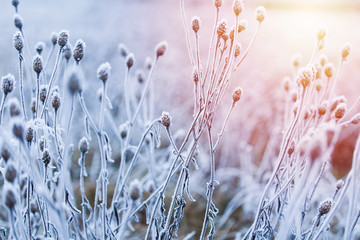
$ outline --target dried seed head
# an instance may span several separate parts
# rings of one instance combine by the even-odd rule
[[[69,36],[69,32],[66,30],[62,30],[59,34],[57,41],[59,46],[61,47],[59,48],[62,48],[67,44]]]
[[[123,124],[119,126],[120,137],[123,139],[125,139],[127,136],[128,131],[128,127],[127,123]]]
[[[41,102],[44,104],[47,96],[48,89],[48,85],[41,85],[40,88],[40,95],[39,97]]]
[[[346,103],[347,101],[345,97],[346,96],[340,95],[342,96],[336,96],[333,100],[331,104],[331,106],[330,111],[334,111],[340,103]]]
[[[4,203],[7,208],[12,211],[13,209],[14,211],[14,208],[17,202],[15,193],[13,191],[11,188],[4,189],[5,191],[5,198]]]
[[[238,33],[242,32],[242,31],[246,30],[246,29],[248,25],[248,23],[246,19],[243,19],[239,21],[238,26]]]
[[[304,67],[299,70],[299,71],[297,79],[298,84],[300,84],[302,85],[304,89],[309,86],[310,82],[314,79],[314,76],[313,69],[309,67]]]
[[[14,21],[15,27],[19,29],[21,31],[22,31],[23,21],[22,17],[20,15],[16,14],[14,16]]]
[[[5,95],[6,95],[12,92],[14,88],[15,83],[15,79],[13,75],[9,73],[9,74],[5,75],[7,76],[2,77],[2,88]]]
[[[227,21],[225,19],[221,20],[218,24],[217,29],[217,33],[219,38],[223,36],[222,35],[226,33],[227,29]]]
[[[241,87],[237,87],[233,92],[233,97],[232,95],[233,100],[233,104],[234,104],[239,101],[242,95],[242,93],[243,91]]]
[[[52,32],[51,35],[51,41],[54,46],[57,44],[58,38],[58,33],[54,32]]]
[[[39,147],[41,152],[43,152],[45,148],[45,142],[44,137],[42,137],[39,142]]]
[[[241,50],[241,45],[238,41],[235,46],[235,48],[234,55],[236,59],[240,54]]]
[[[334,71],[334,67],[333,63],[327,63],[325,66],[324,72],[327,77],[330,78],[333,76]]]
[[[135,62],[135,58],[133,53],[129,53],[131,54],[128,54],[125,61],[126,61],[127,68],[130,69],[132,66],[133,68],[133,66]]]
[[[34,114],[36,111],[36,99],[34,98],[32,98],[30,106],[31,108],[31,110]]]
[[[145,68],[149,70],[152,68],[152,59],[150,57],[146,57],[145,62]]]
[[[1,148],[1,156],[4,160],[6,162],[10,159],[11,155],[6,145],[5,146],[4,142]]]
[[[118,50],[121,56],[125,58],[127,57],[129,51],[128,50],[126,46],[122,43],[121,42],[118,46]]]
[[[19,116],[21,112],[20,107],[19,100],[18,102],[17,98],[12,98],[11,100],[10,98],[9,105],[10,115],[11,117],[15,117]]]
[[[66,60],[68,62],[72,55],[72,52],[70,43],[67,43],[63,48],[62,52],[64,57]]]
[[[192,28],[195,33],[197,33],[199,30],[201,22],[200,23],[200,18],[198,16],[194,16],[192,19]]]
[[[322,26],[318,29],[317,38],[319,41],[320,41],[324,39],[326,35],[326,29]]]
[[[315,83],[315,87],[318,92],[320,92],[324,85],[322,80],[321,79],[317,79]]]
[[[282,84],[284,88],[284,89],[287,93],[290,89],[290,84],[291,78],[288,76],[287,76],[283,78]]]
[[[231,40],[232,43],[234,40],[234,33],[235,29],[234,25],[230,31],[229,36],[229,37]]]
[[[171,118],[169,114],[170,113],[163,111],[165,112],[162,112],[161,120],[161,124],[167,128],[169,128],[169,127],[171,124]]]
[[[296,90],[293,90],[291,93],[291,99],[293,103],[294,101],[294,104],[297,100],[297,94]]]
[[[320,64],[317,63],[314,65],[316,69],[316,72],[315,77],[316,75],[315,79],[320,79],[321,78],[321,74],[322,68]]]
[[[26,131],[26,141],[29,143],[31,143],[33,139],[34,133],[33,129],[32,127],[28,127]]]
[[[165,41],[160,42],[156,47],[155,50],[156,56],[157,58],[163,55],[164,55],[165,52],[167,48],[167,42]]]
[[[69,92],[73,95],[74,94],[77,92],[81,92],[82,91],[81,82],[81,76],[80,72],[75,70],[71,70],[68,74],[67,80],[68,79],[67,83]]]
[[[289,148],[288,147],[288,152],[289,156],[292,155],[295,149],[295,143],[296,142],[292,141]]]
[[[54,91],[52,95],[52,107],[53,107],[56,112],[60,106],[61,100],[61,99],[57,91]]]
[[[133,180],[130,184],[129,188],[130,198],[134,201],[139,200],[137,199],[141,198],[142,194],[142,189],[141,184],[138,179],[134,179],[136,180]]]
[[[332,204],[332,200],[331,199],[327,199],[329,200],[326,200],[320,203],[319,209],[318,209],[320,217],[321,216],[322,216],[328,213],[329,213],[329,212],[331,209]]]
[[[298,53],[299,54],[295,54],[292,59],[293,65],[296,69],[300,64],[302,56],[302,55]]]
[[[136,78],[139,83],[142,84],[145,80],[144,72],[141,70],[137,70],[136,73]]]
[[[256,13],[256,20],[260,23],[264,21],[262,20],[264,20],[266,16],[266,12],[264,7],[263,6],[259,6],[258,8],[257,6]]]
[[[49,162],[50,164],[51,158],[50,154],[48,150],[48,149],[45,149],[42,154],[42,160],[45,166],[48,166]]]
[[[24,44],[23,39],[21,34],[19,31],[15,33],[14,36],[13,43],[16,50],[17,50],[20,54],[22,50],[24,46]]]
[[[199,78],[198,70],[196,66],[194,66],[192,73],[193,80],[196,84],[197,82],[198,84]]]
[[[105,83],[110,76],[111,72],[111,65],[107,62],[106,62],[102,64],[98,67],[97,72],[97,77]]]
[[[85,42],[81,39],[79,39],[78,41],[77,39],[75,46],[73,50],[73,55],[74,59],[78,64],[83,58],[86,46]]]
[[[214,4],[216,8],[220,8],[222,5],[223,1],[221,0],[214,0]]]
[[[17,8],[19,4],[19,0],[12,0],[12,5],[16,8]]]
[[[5,178],[8,182],[13,183],[15,180],[17,176],[17,171],[14,165],[12,164],[8,164],[7,169],[6,167]]]
[[[33,60],[33,69],[37,74],[38,75],[40,74],[43,69],[43,64],[42,57],[39,55],[38,55],[34,57]]]
[[[326,114],[327,107],[328,105],[328,100],[327,102],[326,100],[322,102],[318,108],[318,113],[320,116],[320,117]]]
[[[24,137],[24,128],[22,122],[18,120],[14,120],[12,127],[12,130],[15,137],[22,142],[24,138],[23,135]]]
[[[233,10],[236,16],[237,16],[243,11],[244,5],[242,1],[240,0],[234,0],[233,5]]]
[[[341,179],[339,179],[336,184],[336,189],[339,190],[344,186],[344,181]]]
[[[344,117],[346,110],[346,104],[344,103],[340,103],[337,107],[335,111],[335,116],[337,120],[338,118],[338,120]]]
[[[88,138],[83,137],[79,142],[79,146],[78,147],[80,151],[82,154],[86,154],[88,152],[89,148],[89,143],[87,139]]]
[[[342,49],[342,60],[345,61],[346,61],[348,56],[350,53],[351,49],[351,45],[348,43],[346,43]]]
[[[325,65],[328,61],[328,60],[326,55],[321,55],[319,59],[321,66],[324,67]]]
[[[35,49],[40,56],[42,52],[45,47],[45,43],[41,41],[37,42],[37,44],[35,45]]]

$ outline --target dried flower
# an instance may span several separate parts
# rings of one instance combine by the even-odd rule
[[[288,149],[288,154],[289,156],[292,155],[295,149],[295,143],[296,142],[292,141]]]
[[[192,73],[193,80],[196,84],[199,80],[199,77],[198,70],[196,66],[194,66]]]
[[[39,97],[41,102],[44,104],[46,99],[48,90],[48,86],[46,85],[41,85],[40,88],[40,95]]]
[[[324,72],[327,77],[330,78],[333,76],[334,71],[334,67],[333,63],[328,63],[325,65],[325,69]]]
[[[19,31],[15,33],[14,36],[13,43],[16,50],[17,50],[20,54],[22,50],[24,46],[24,44],[23,39],[21,34]]]
[[[197,33],[200,27],[201,21],[200,23],[200,18],[198,16],[194,16],[192,19],[192,28],[195,33]]]
[[[6,188],[8,189],[4,189],[5,193],[5,198],[4,203],[7,208],[12,211],[13,209],[14,211],[14,208],[17,202],[16,197],[16,196],[11,188]]]
[[[321,55],[319,59],[320,61],[321,66],[324,67],[325,65],[328,61],[327,56],[325,55]]]
[[[346,61],[348,56],[350,53],[351,49],[351,45],[348,43],[346,43],[342,49],[342,60],[345,61]]]
[[[35,45],[35,49],[40,56],[42,52],[45,47],[45,43],[41,41],[37,42],[37,44]]]
[[[236,16],[237,16],[243,11],[244,5],[242,1],[240,0],[234,0],[233,5],[233,10]]]
[[[138,200],[142,195],[142,191],[141,184],[138,179],[134,179],[136,180],[133,180],[130,184],[129,188],[130,198],[134,201]]]
[[[135,58],[133,53],[129,53],[131,54],[128,54],[125,61],[126,61],[127,68],[130,69],[132,66],[133,68],[133,66],[135,62]]]
[[[141,70],[137,70],[136,73],[136,77],[137,81],[141,84],[145,81],[144,72]]]
[[[26,131],[26,141],[29,143],[31,143],[33,139],[34,133],[33,129],[32,127],[28,127]]]
[[[238,26],[238,33],[242,32],[242,31],[246,30],[246,29],[248,25],[248,23],[246,19],[243,19],[239,21]]]
[[[8,164],[7,169],[6,167],[5,178],[8,182],[13,183],[15,180],[17,176],[17,171],[14,165],[12,164]]]
[[[98,67],[97,72],[97,77],[105,83],[110,76],[111,70],[111,65],[107,62],[106,62],[102,64]]]
[[[227,27],[227,23],[225,19],[221,20],[218,24],[217,29],[217,33],[219,38],[224,34],[226,33]]]
[[[2,88],[5,95],[6,95],[12,92],[14,88],[15,83],[15,79],[13,75],[9,73],[9,74],[5,75],[7,76],[2,77]]]
[[[22,31],[23,21],[22,17],[20,15],[16,14],[14,16],[14,21],[15,27],[19,29],[21,31]]]
[[[23,139],[24,130],[22,122],[18,120],[14,120],[12,127],[12,129],[14,136],[20,140],[22,142],[24,138]]]
[[[42,154],[42,160],[45,166],[48,166],[49,162],[50,164],[51,158],[50,154],[48,150],[49,149],[44,149],[43,153]]]
[[[214,4],[216,8],[220,8],[222,5],[223,1],[221,0],[214,0]]]
[[[86,46],[85,42],[81,39],[79,39],[78,41],[77,39],[75,46],[73,50],[73,55],[74,59],[78,64],[83,58]]]
[[[119,126],[120,137],[123,139],[125,139],[127,136],[128,131],[128,127],[127,123],[123,124]]]
[[[78,147],[80,151],[82,154],[86,154],[88,152],[89,148],[89,143],[87,139],[88,138],[83,137],[79,142],[79,146]]]
[[[335,111],[335,115],[336,119],[340,119],[344,117],[346,110],[346,104],[344,103],[340,103],[337,107]]]
[[[155,50],[156,56],[157,58],[163,55],[164,55],[165,52],[167,48],[167,42],[165,41],[160,42],[156,47]]]
[[[9,105],[10,115],[11,117],[15,117],[19,116],[21,112],[20,107],[19,100],[18,102],[17,98],[12,98],[11,100],[10,98]]]
[[[54,108],[55,112],[57,111],[60,106],[61,100],[61,99],[57,91],[54,91],[52,95],[52,107]]]
[[[322,102],[318,108],[318,114],[321,116],[325,115],[327,108],[328,104],[328,100],[327,102],[326,100]]]
[[[236,59],[240,54],[241,50],[241,45],[238,41],[235,45],[235,48],[234,55]]]
[[[312,68],[308,67],[305,67],[301,68],[298,74],[297,80],[298,84],[300,84],[302,85],[304,89],[309,86],[310,82],[314,79],[314,76]]]
[[[118,50],[120,53],[122,57],[126,58],[128,54],[128,50],[126,46],[122,43],[121,42],[118,46]]]
[[[341,179],[340,178],[337,182],[336,187],[337,190],[340,190],[344,185],[344,181]]]
[[[10,159],[11,155],[6,145],[5,146],[4,142],[1,148],[1,156],[4,160],[6,162]]]
[[[152,68],[152,59],[150,57],[146,57],[145,62],[145,68],[149,70]]]
[[[256,19],[259,23],[263,22],[264,18],[265,20],[266,13],[265,8],[263,6],[259,6],[258,8],[257,6],[256,13]]]
[[[315,87],[318,92],[320,92],[323,87],[323,85],[324,85],[322,80],[321,79],[317,79],[315,83]]]
[[[322,216],[328,213],[329,213],[329,212],[331,209],[332,204],[332,200],[331,199],[327,199],[329,200],[326,200],[320,203],[320,206],[318,210],[320,216]]]
[[[81,75],[79,71],[71,70],[68,74],[68,78],[67,76],[68,82],[67,80],[68,90],[69,90],[71,94],[75,94],[76,92],[80,92],[82,91],[81,82]]]
[[[66,30],[62,30],[59,34],[57,41],[59,46],[61,47],[59,48],[62,48],[67,44],[69,36],[69,32]]]
[[[43,69],[43,64],[42,57],[39,55],[38,55],[34,57],[33,60],[33,67],[34,71],[37,73],[38,77],[39,75]]]
[[[325,38],[326,34],[326,29],[324,27],[320,27],[318,30],[317,37],[319,41],[323,40]]]
[[[171,124],[171,118],[169,114],[170,113],[163,111],[165,112],[162,112],[161,120],[161,124],[167,128],[169,128],[169,127]]]
[[[239,101],[242,95],[242,93],[243,91],[241,87],[237,87],[233,92],[233,97],[232,95],[233,100],[233,104],[234,104]]]
[[[51,35],[51,41],[54,46],[57,44],[58,38],[58,33],[54,32],[52,32]]]
[[[64,57],[66,60],[68,62],[72,55],[72,52],[70,43],[67,43],[63,48],[62,52]]]
[[[31,108],[31,110],[34,114],[36,111],[36,99],[34,98],[32,98],[30,106]]]

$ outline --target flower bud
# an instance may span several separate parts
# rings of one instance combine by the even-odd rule
[[[127,55],[126,59],[126,63],[128,70],[129,68],[130,70],[131,66],[132,68],[135,62],[135,58],[133,53],[131,53]]]
[[[73,56],[76,62],[79,63],[83,58],[85,50],[86,45],[84,41],[82,39],[78,39],[80,40],[77,40],[75,46],[73,50]]]
[[[233,95],[233,102],[234,104],[240,100],[241,96],[243,91],[242,88],[238,87],[234,90]]]
[[[80,151],[82,154],[86,154],[88,152],[89,148],[89,143],[87,139],[88,138],[83,137],[79,142],[79,146],[78,147]]]
[[[58,44],[61,47],[59,48],[63,48],[66,45],[68,41],[69,33],[67,30],[64,30],[60,32],[57,40]]]
[[[110,75],[111,71],[111,66],[108,62],[104,62],[106,63],[101,64],[98,69],[97,72],[97,77],[105,83]]]
[[[265,8],[263,6],[259,6],[258,8],[257,6],[256,13],[256,19],[259,23],[263,22],[264,18],[265,20],[266,13]]]
[[[50,154],[48,150],[48,149],[45,149],[42,154],[42,160],[45,166],[48,166],[49,162],[50,164],[51,158]]]
[[[15,83],[15,79],[13,75],[9,73],[9,74],[5,75],[7,76],[2,77],[2,88],[5,95],[6,95],[12,92],[14,88]]]
[[[48,90],[48,86],[46,85],[41,85],[40,88],[40,95],[39,97],[41,102],[44,104],[46,99]]]
[[[33,60],[33,69],[37,74],[38,75],[40,74],[43,69],[43,64],[42,57],[39,55],[38,55],[34,57]]]
[[[21,31],[22,31],[23,21],[23,20],[21,16],[17,14],[15,14],[14,17],[14,23],[15,27],[19,29]]]
[[[60,106],[61,100],[59,95],[57,91],[54,91],[52,95],[52,107],[53,107],[56,112]]]
[[[238,16],[243,10],[244,6],[242,1],[240,0],[234,0],[233,5],[233,10],[236,16]]]
[[[200,25],[200,18],[198,16],[194,16],[192,19],[192,28],[195,33],[197,33],[199,31]]]
[[[319,211],[319,215],[322,216],[328,213],[329,213],[329,212],[331,209],[332,204],[332,200],[331,199],[327,199],[329,200],[326,200],[320,203],[320,206],[318,210]]]
[[[235,45],[235,48],[234,55],[236,59],[240,54],[241,50],[241,44],[237,42]]]
[[[158,45],[157,45],[155,49],[156,55],[157,58],[163,55],[164,55],[165,52],[167,48],[167,42],[165,41],[160,42]]]
[[[45,47],[45,43],[41,41],[39,43],[38,41],[35,47],[35,49],[40,56],[42,52]]]
[[[33,139],[34,133],[33,129],[32,127],[28,127],[26,131],[26,141],[29,143],[31,143]]]
[[[220,8],[222,5],[223,1],[221,0],[214,0],[214,4],[216,8]]]
[[[171,124],[171,118],[169,114],[169,113],[164,111],[162,114],[161,119],[161,124],[167,128],[169,128],[169,127]]]
[[[139,180],[136,179],[134,180],[130,183],[129,189],[130,197],[133,201],[135,201],[142,197],[142,193],[141,182],[140,184]]]
[[[17,171],[14,165],[13,164],[9,164],[6,169],[5,175],[5,179],[9,182],[13,184],[17,176]]]
[[[13,43],[16,50],[17,50],[20,54],[22,50],[24,46],[24,44],[23,39],[21,34],[19,31],[15,33],[14,36]]]

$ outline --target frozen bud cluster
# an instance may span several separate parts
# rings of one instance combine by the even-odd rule
[[[350,53],[351,49],[351,45],[348,43],[346,43],[342,49],[342,60],[345,61],[346,61],[348,56]]]
[[[121,42],[118,46],[118,51],[119,51],[121,56],[125,58],[126,58],[128,54],[128,50],[126,46],[122,43]]]
[[[109,77],[111,72],[111,65],[107,62],[106,62],[102,64],[98,67],[97,72],[97,77],[105,83]]]
[[[226,33],[227,27],[227,23],[225,19],[222,20],[218,23],[217,30],[218,37],[222,37],[222,35]]]
[[[262,20],[264,20],[266,16],[266,12],[264,7],[263,6],[259,6],[259,8],[258,6],[255,12],[256,12],[256,20],[260,23],[264,21]]]
[[[29,143],[31,143],[33,139],[34,133],[34,131],[32,127],[28,127],[26,131],[26,141]]]
[[[129,188],[130,198],[134,201],[139,200],[137,199],[141,198],[142,194],[142,189],[141,184],[138,179],[134,179],[136,180],[133,180],[130,184]]]
[[[60,32],[58,36],[57,42],[60,47],[62,48],[67,44],[69,36],[69,32],[66,30],[64,30]]]
[[[198,83],[199,79],[199,76],[197,67],[195,66],[193,69],[192,73],[193,81],[196,83]]]
[[[325,69],[324,72],[327,77],[330,78],[333,76],[334,71],[334,67],[333,63],[328,63],[325,65]]]
[[[167,46],[167,42],[165,41],[160,42],[156,47],[155,50],[156,56],[157,58],[163,55],[164,55],[165,51],[166,53]]]
[[[234,90],[233,94],[232,99],[233,97],[233,103],[235,103],[239,101],[241,97],[243,91],[242,88],[238,87]]]
[[[15,180],[17,176],[17,171],[14,165],[13,164],[9,164],[6,169],[5,176],[6,181],[11,182],[9,183],[13,183]]]
[[[37,44],[35,45],[35,49],[40,56],[45,47],[45,43],[41,41],[37,42]]]
[[[40,88],[40,95],[39,97],[41,102],[44,104],[47,96],[48,89],[48,85],[41,85]]]
[[[87,139],[88,138],[83,137],[79,142],[79,146],[78,147],[80,151],[82,154],[86,154],[88,152],[89,148],[89,143]]]
[[[2,77],[2,88],[5,95],[6,95],[12,92],[14,88],[15,83],[15,79],[13,75],[9,73],[9,74],[5,75],[7,76]]]
[[[242,31],[246,30],[246,29],[248,25],[248,23],[246,19],[243,19],[239,21],[238,29],[238,33],[242,32]]]
[[[317,37],[318,40],[320,41],[324,39],[326,35],[326,29],[324,27],[320,27],[318,30]]]
[[[234,0],[233,5],[233,10],[236,16],[237,16],[243,11],[244,5],[242,1],[240,0]]]
[[[331,209],[332,204],[332,200],[331,199],[327,199],[329,200],[326,200],[320,203],[319,209],[318,209],[320,217],[321,216],[322,216],[328,213],[329,213],[329,212]]]
[[[197,33],[199,31],[200,25],[200,18],[198,16],[194,16],[192,19],[192,28],[195,33]]]
[[[314,77],[313,71],[312,68],[308,67],[305,67],[301,68],[298,74],[297,81],[299,85],[300,83],[303,87],[304,88],[308,87],[310,83]]]
[[[14,17],[14,23],[15,27],[19,29],[21,31],[22,31],[23,21],[23,20],[21,16],[17,14],[15,14]]]
[[[40,74],[43,69],[43,61],[41,56],[39,55],[38,55],[34,57],[33,60],[33,69],[37,74],[38,75]]]
[[[241,45],[238,41],[235,45],[235,49],[234,54],[235,58],[239,56],[241,51]]]
[[[128,54],[125,61],[128,69],[132,68],[135,62],[135,58],[133,53],[129,53],[131,54]]]
[[[17,50],[20,54],[22,50],[24,46],[24,44],[23,39],[21,34],[19,31],[15,33],[14,36],[13,43],[16,50]]]
[[[51,35],[51,41],[54,46],[57,44],[58,38],[58,33],[54,32],[52,32]]]
[[[161,119],[161,124],[167,128],[169,128],[169,127],[171,124],[171,118],[169,114],[169,113],[164,111],[162,114]]]
[[[57,91],[54,91],[52,95],[52,107],[53,107],[56,112],[60,106],[61,100],[59,95]]]
[[[336,119],[340,119],[344,117],[346,110],[346,104],[344,103],[340,103],[337,107],[335,111],[335,115]]]
[[[74,59],[78,64],[83,58],[84,54],[86,45],[84,41],[82,39],[78,39],[80,40],[77,40],[75,46],[73,50],[73,55]]]

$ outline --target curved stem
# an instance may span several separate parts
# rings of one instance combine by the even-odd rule
[[[20,51],[19,54],[19,75],[20,93],[20,98],[23,114],[26,123],[27,119],[27,116],[25,106],[24,99],[23,82],[23,57]]]

